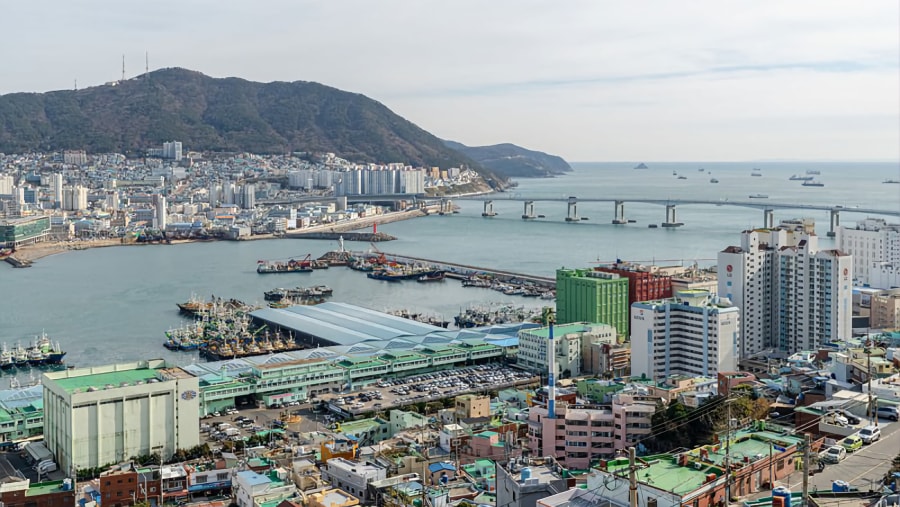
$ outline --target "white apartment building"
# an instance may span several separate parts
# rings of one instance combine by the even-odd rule
[[[155,218],[154,220],[156,229],[163,231],[167,228],[167,204],[165,196],[158,194],[154,194]]]
[[[62,207],[63,194],[64,178],[63,174],[59,173],[55,173],[51,175],[51,179],[50,183],[52,188],[55,205],[58,207]],[[3,194],[2,190],[0,190],[0,194]]]
[[[323,479],[327,480],[333,487],[339,488],[359,498],[360,504],[366,505],[375,499],[369,497],[368,483],[387,479],[387,469],[376,465],[352,461],[342,458],[334,458],[327,461],[326,466],[322,473]]]
[[[737,354],[740,330],[740,311],[728,301],[711,295],[709,291],[699,289],[678,292],[674,298],[656,301],[640,302],[632,304],[631,333],[631,375],[663,380],[673,375],[680,375],[688,377],[715,377],[719,371],[735,371],[737,367]]]
[[[845,252],[853,257],[853,280],[855,285],[866,285],[879,288],[890,288],[890,278],[878,276],[873,277],[873,270],[885,271],[881,266],[886,263],[889,265],[887,271],[892,271],[892,268],[900,269],[900,224],[888,224],[884,219],[868,218],[857,223],[855,227],[848,227],[842,226],[838,228],[836,242],[840,251]]]
[[[555,368],[554,374],[556,378],[563,378],[580,376],[585,370],[582,353],[585,344],[598,343],[616,344],[616,328],[606,324],[573,323],[554,326]],[[543,374],[548,373],[548,359],[549,327],[542,327],[518,331],[519,345],[517,353],[517,364],[536,373]]]
[[[88,208],[88,193],[87,188],[79,185],[69,187],[63,187],[62,210],[72,211],[85,210]]]
[[[168,458],[178,449],[188,449],[200,444],[199,431],[199,379],[176,367],[169,368],[162,359],[132,363],[45,373],[43,377],[44,395],[44,440],[63,470],[92,468],[129,459],[130,457],[157,453]]]
[[[256,196],[256,189],[254,184],[245,184],[241,187],[241,191],[240,193],[241,197],[240,204],[243,209],[254,209],[256,204],[255,202]]]
[[[14,178],[10,175],[0,175],[0,195],[13,195],[14,183]]]
[[[164,158],[173,160],[178,161],[182,160],[183,154],[182,143],[178,141],[174,141],[170,142],[163,142],[162,157]]]
[[[881,289],[889,289],[895,287],[900,287],[900,224],[890,224],[881,218],[868,218],[860,222],[856,222],[856,227],[839,227],[837,231],[837,241],[838,249],[853,256],[853,279],[854,285],[864,285]]]
[[[718,294],[732,302],[740,311],[741,338],[737,352],[744,359],[764,351],[778,349],[790,354],[828,340],[851,337],[852,328],[851,287],[847,276],[847,283],[843,283],[845,269],[849,273],[852,266],[852,257],[835,250],[817,251],[817,237],[801,229],[774,228],[743,231],[740,246],[730,246],[718,254]]]
[[[837,250],[816,251],[816,236],[808,236],[796,246],[783,249],[777,253],[778,265],[778,281],[774,302],[778,334],[776,335],[778,349],[792,353],[805,350],[815,350],[822,342],[850,338],[852,334],[852,257]]]

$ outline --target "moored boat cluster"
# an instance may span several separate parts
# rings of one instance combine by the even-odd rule
[[[66,352],[62,350],[59,343],[53,343],[45,333],[35,338],[32,345],[25,347],[18,343],[11,349],[4,343],[0,352],[0,368],[5,369],[35,366],[62,364]]]

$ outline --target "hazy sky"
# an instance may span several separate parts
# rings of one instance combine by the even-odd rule
[[[268,0],[255,2],[222,0],[7,0],[3,7],[0,92],[39,91],[94,86],[120,77],[122,55],[126,55],[126,77],[143,72],[145,52],[149,52],[150,68],[184,67],[218,77],[235,76],[257,81],[315,81],[372,97],[435,135],[473,145],[509,142],[561,155],[569,160],[622,160],[895,159],[900,158],[900,8],[896,0],[685,1],[371,0]]]

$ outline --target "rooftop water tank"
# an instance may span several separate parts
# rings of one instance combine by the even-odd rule
[[[836,480],[832,482],[832,492],[849,492],[849,483],[845,481],[841,480]]]
[[[524,482],[531,478],[531,470],[529,467],[526,467],[522,468],[520,477],[523,482]]]
[[[783,499],[783,503],[784,507],[791,507],[791,490],[787,488],[783,487],[777,487],[772,490],[773,497],[779,497]]]

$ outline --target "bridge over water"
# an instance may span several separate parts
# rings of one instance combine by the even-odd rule
[[[830,224],[828,236],[834,236],[835,228],[840,225],[840,213],[852,213],[900,217],[900,209],[884,209],[854,206],[803,204],[798,203],[769,201],[762,197],[752,200],[662,199],[624,198],[605,197],[601,198],[586,198],[573,196],[556,198],[548,197],[523,198],[517,195],[502,198],[498,196],[459,196],[452,198],[448,197],[441,199],[441,210],[449,210],[452,206],[452,200],[479,201],[483,202],[483,211],[482,216],[491,217],[496,215],[493,209],[494,201],[514,201],[523,203],[522,219],[528,220],[538,218],[535,214],[535,202],[557,202],[566,203],[567,207],[566,221],[581,221],[577,213],[578,204],[585,202],[608,202],[614,204],[614,215],[613,224],[629,224],[625,214],[625,203],[641,203],[665,206],[666,217],[662,227],[678,227],[684,224],[677,220],[677,206],[692,205],[734,206],[760,209],[763,213],[763,227],[771,228],[775,226],[774,211],[780,209],[813,210],[830,212]]]

